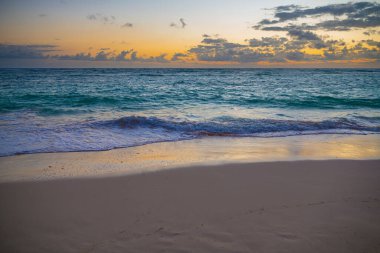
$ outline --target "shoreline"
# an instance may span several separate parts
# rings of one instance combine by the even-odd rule
[[[0,225],[0,249],[8,252],[201,252],[378,252],[380,248],[380,185],[380,160],[332,160],[328,161],[295,161],[201,166],[114,177],[68,178],[47,181],[11,182],[0,184]]]
[[[133,147],[114,149],[106,151],[94,151],[24,154],[4,157],[0,157],[0,183],[19,181],[42,181],[62,178],[116,176],[129,175],[163,170],[196,166],[204,166],[230,164],[270,162],[282,161],[319,160],[375,160],[380,158],[380,135],[329,135],[310,135],[266,138],[244,137],[207,137],[199,139],[156,143]]]
[[[378,136],[380,141],[380,133],[319,133],[317,134],[311,133],[309,134],[302,134],[298,135],[296,134],[292,135],[266,136],[244,136],[222,135],[206,135],[202,137],[198,137],[185,139],[171,140],[165,141],[149,142],[132,146],[118,147],[106,149],[92,150],[65,151],[51,151],[44,152],[46,151],[36,152],[25,152],[6,155],[0,155],[0,158],[4,158],[18,156],[29,155],[50,154],[67,153],[65,154],[76,153],[86,153],[91,152],[91,153],[112,151],[122,149],[128,149],[142,147],[156,144],[169,143],[174,143],[190,141],[194,141],[211,138],[217,138],[248,139],[272,139],[291,138],[304,137],[332,136]]]

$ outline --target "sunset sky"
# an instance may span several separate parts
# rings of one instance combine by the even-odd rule
[[[6,0],[0,2],[0,67],[380,67],[380,1],[365,2],[292,0],[288,1],[254,1],[250,0],[218,1],[195,0],[175,1],[164,0],[150,1],[128,1],[114,0],[106,1],[42,0],[36,1]]]

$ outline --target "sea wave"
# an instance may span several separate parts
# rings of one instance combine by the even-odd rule
[[[25,95],[14,100],[0,99],[0,113],[5,113],[29,109],[45,116],[46,112],[51,112],[51,115],[68,114],[78,114],[76,113],[91,111],[95,109],[111,110],[153,108],[169,108],[174,105],[179,106],[186,104],[200,104],[210,102],[210,105],[239,106],[243,108],[251,108],[256,107],[269,108],[308,109],[356,109],[360,108],[375,109],[380,109],[380,99],[362,98],[337,98],[325,96],[317,97],[312,96],[304,99],[296,98],[279,98],[275,99],[251,97],[238,98],[234,97],[229,98],[217,93],[197,97],[195,102],[189,97],[178,94],[177,98],[173,100],[168,94],[157,94],[150,97],[136,97],[128,95],[116,95],[108,97],[101,95],[74,95],[70,96],[60,95]]]
[[[152,143],[183,140],[201,138],[210,136],[219,137],[260,137],[265,138],[304,135],[335,134],[373,134],[380,133],[380,117],[367,117],[333,118],[317,121],[310,121],[271,119],[260,119],[238,118],[227,116],[216,117],[209,120],[190,121],[171,117],[162,118],[153,116],[132,115],[115,119],[103,120],[92,118],[85,120],[71,120],[63,121],[61,117],[48,121],[43,116],[40,121],[32,115],[17,116],[17,119],[9,115],[0,118],[0,139],[3,143],[0,147],[0,156],[28,153],[81,151],[93,151],[108,150],[116,148],[137,146]]]
[[[127,116],[115,120],[103,121],[92,124],[97,125],[101,125],[111,127],[117,127],[121,129],[134,129],[139,128],[162,129],[168,131],[175,131],[194,136],[202,136],[206,135],[215,136],[263,136],[263,134],[274,135],[278,133],[306,134],[311,132],[316,133],[342,133],[345,129],[347,133],[360,132],[380,132],[380,120],[376,118],[349,119],[345,118],[334,118],[326,120],[318,121],[281,120],[277,119],[251,119],[243,118],[223,117],[215,118],[209,121],[187,121],[163,119],[156,117],[134,116]]]

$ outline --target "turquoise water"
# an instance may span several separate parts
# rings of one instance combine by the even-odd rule
[[[380,133],[380,70],[360,69],[166,69],[1,69],[0,74],[0,139],[1,143],[0,152],[1,156],[23,153],[100,150],[141,145],[147,143],[199,138],[206,136],[248,136],[269,137],[312,134],[367,134]]]

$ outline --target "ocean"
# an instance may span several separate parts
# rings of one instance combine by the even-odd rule
[[[365,135],[380,133],[380,70],[374,69],[0,69],[0,156],[28,153],[107,150],[116,148],[137,146],[151,143],[203,138],[210,136],[249,137],[271,138],[289,136],[330,134]]]

